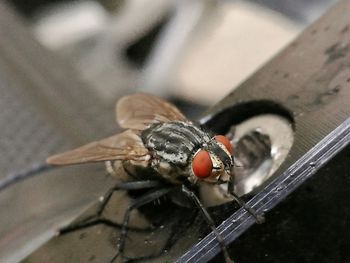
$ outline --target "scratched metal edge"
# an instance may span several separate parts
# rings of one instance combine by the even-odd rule
[[[328,162],[333,157],[343,149],[350,143],[350,117],[325,137],[310,150],[267,186],[247,203],[258,211],[256,212],[268,212],[277,205]],[[239,237],[242,233],[255,223],[254,218],[243,209],[241,208],[224,221],[218,228],[226,243],[229,244]],[[207,262],[220,252],[220,248],[214,234],[211,233],[203,239],[183,255],[175,262]]]

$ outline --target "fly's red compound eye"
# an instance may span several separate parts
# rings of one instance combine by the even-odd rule
[[[211,175],[213,165],[209,154],[208,152],[204,150],[200,150],[194,157],[192,163],[192,169],[195,176],[201,178],[205,178]]]
[[[223,144],[228,151],[229,151],[232,156],[233,152],[233,148],[230,142],[225,136],[221,135],[217,135],[213,138],[215,138],[215,140]]]

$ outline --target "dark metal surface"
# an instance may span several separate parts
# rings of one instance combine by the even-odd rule
[[[258,262],[263,263],[277,263],[281,262],[292,263],[306,262],[313,263],[350,262],[350,254],[348,248],[350,244],[350,201],[348,197],[350,186],[350,173],[349,169],[350,153],[350,146],[348,145],[304,183],[293,193],[266,215],[266,223],[262,225],[254,225],[237,239],[230,248],[231,254],[238,263]],[[221,262],[219,256],[212,262]]]

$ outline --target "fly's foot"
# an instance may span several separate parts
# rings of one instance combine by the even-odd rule
[[[117,252],[111,260],[110,263],[115,263],[118,258],[120,258],[121,261],[119,262],[127,262],[131,259],[124,255],[124,250],[125,236],[123,239],[122,235],[118,238],[117,247]]]
[[[248,209],[244,207],[247,211],[249,213],[254,217],[255,221],[257,224],[261,224],[265,223],[265,217],[264,213],[259,214],[253,209],[249,208],[249,211]]]
[[[261,224],[265,223],[265,217],[264,213],[260,214],[257,214],[255,219],[257,224]]]
[[[78,230],[85,228],[91,225],[91,223],[96,221],[100,219],[97,216],[93,215],[94,216],[89,216],[71,224],[62,228],[58,230],[58,235],[61,235]]]

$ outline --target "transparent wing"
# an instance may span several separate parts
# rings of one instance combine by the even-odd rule
[[[187,121],[186,117],[173,105],[155,96],[142,93],[137,93],[132,95],[126,96],[122,98],[117,102],[116,109],[116,115],[117,121],[122,128],[126,128],[133,129],[142,130],[148,127],[150,124],[158,122],[183,121]]]
[[[84,163],[105,161],[110,160],[146,160],[148,157],[148,151],[143,145],[141,138],[135,133],[131,130],[127,130],[122,133],[94,142],[87,144],[76,149],[52,156],[46,160],[48,164],[57,165],[64,165]]]

